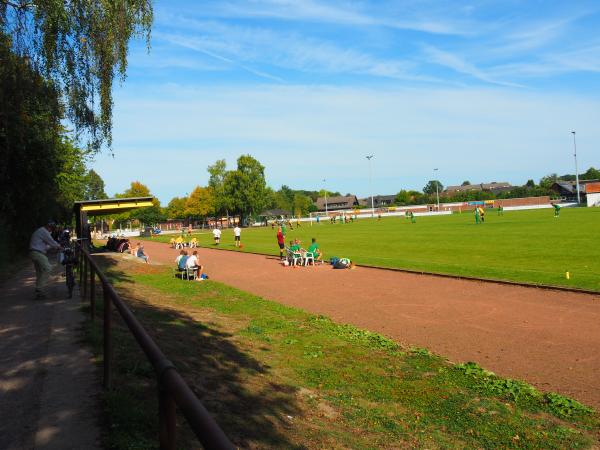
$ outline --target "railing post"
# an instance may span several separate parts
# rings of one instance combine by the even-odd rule
[[[92,322],[94,321],[95,317],[96,301],[95,282],[95,272],[94,268],[90,265],[90,298],[91,318]]]
[[[83,253],[81,245],[81,243],[77,243],[77,250],[78,260],[77,258],[78,264],[78,271],[79,281],[80,297],[81,295],[81,290],[83,278]]]
[[[111,365],[112,357],[111,320],[112,316],[111,311],[111,300],[107,290],[103,286],[103,307],[104,311],[103,332],[104,355],[103,360],[103,369],[104,375],[103,379],[104,389],[109,390],[111,386]]]
[[[88,273],[88,269],[89,263],[87,259],[88,255],[84,250],[83,253],[83,259],[84,257],[83,266],[83,282],[82,289],[80,289],[80,290],[82,294],[82,299],[86,300],[85,299],[87,295],[87,289],[88,281],[87,277]]]
[[[161,385],[160,380],[158,384],[159,408],[159,448],[162,450],[176,450],[176,405],[172,396]]]

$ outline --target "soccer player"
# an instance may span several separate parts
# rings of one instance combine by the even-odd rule
[[[280,259],[283,260],[284,258],[285,241],[285,237],[282,230],[282,226],[278,227],[277,236],[277,240],[280,251]]]
[[[478,224],[480,223],[480,212],[478,207],[476,207],[475,210],[475,223]]]
[[[318,244],[315,238],[312,238],[312,242],[307,251],[308,252],[313,254],[315,261],[322,261],[322,254]]]
[[[554,209],[554,217],[559,217],[560,215],[560,210],[561,208],[559,204],[557,203],[553,203],[552,205]]]
[[[240,247],[241,235],[241,230],[238,224],[236,226],[233,231],[234,231],[235,246],[238,247]]]

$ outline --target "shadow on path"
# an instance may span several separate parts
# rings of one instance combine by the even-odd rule
[[[27,268],[0,286],[0,317],[0,449],[40,448],[48,449],[83,448],[90,449],[99,448],[99,430],[97,426],[97,382],[95,369],[89,352],[80,345],[82,315],[78,298],[66,299],[67,293],[62,276],[55,274],[49,282],[47,300],[34,300],[34,287],[35,277],[31,268]]]

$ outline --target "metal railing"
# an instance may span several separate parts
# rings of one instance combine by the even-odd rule
[[[77,245],[80,294],[83,300],[89,295],[91,311],[91,320],[95,321],[96,276],[102,285],[104,304],[103,342],[103,385],[108,391],[111,387],[112,335],[112,322],[111,305],[115,307],[155,370],[158,388],[159,441],[160,449],[171,450],[176,449],[176,407],[180,408],[189,425],[202,445],[208,449],[236,449],[180,375],[172,363],[166,357],[121,298],[89,253],[86,240],[78,240]]]

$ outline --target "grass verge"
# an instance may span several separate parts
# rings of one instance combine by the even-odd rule
[[[598,444],[600,421],[596,412],[579,403],[556,394],[543,394],[523,382],[499,378],[474,364],[454,365],[424,349],[405,349],[383,336],[262,299],[216,282],[184,282],[175,278],[164,268],[104,257],[103,263],[118,289],[165,353],[175,364],[194,391],[234,442],[242,448],[391,448],[414,447],[441,448],[590,448]],[[105,403],[110,413],[107,442],[110,448],[150,448],[155,446],[156,404],[152,371],[131,336],[119,326],[115,337],[115,362],[114,390],[105,396]],[[185,426],[181,426],[180,448],[193,448],[198,445]],[[90,329],[88,335],[97,344],[97,331]]]

